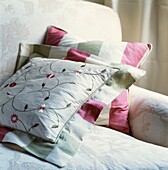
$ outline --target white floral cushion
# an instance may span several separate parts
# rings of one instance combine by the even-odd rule
[[[138,74],[135,74],[135,69],[123,65],[110,67],[69,61],[54,59],[50,59],[34,58],[6,82],[1,86],[0,95],[0,123],[1,125],[21,130],[39,137],[53,142],[57,142],[64,128],[69,132],[69,120],[74,119],[74,115],[80,108],[91,96],[96,90],[100,93],[98,89],[103,85],[108,87],[107,90],[115,96],[128,87],[136,80]],[[84,124],[90,125],[85,122]]]
[[[6,126],[24,131],[30,133],[34,135],[53,142],[57,142],[61,132],[64,127],[68,129],[69,128],[68,124],[70,119],[73,118],[74,114],[80,107],[96,89],[108,80],[117,70],[115,69],[107,69],[107,71],[105,67],[99,67],[91,65],[85,65],[82,63],[77,63],[64,61],[54,60],[37,59],[33,59],[30,63],[25,66],[20,70],[1,87],[0,95],[1,97],[0,103],[1,111],[0,109],[1,114],[0,121],[1,125]]]
[[[111,100],[126,89],[138,79],[143,76],[145,72],[139,69],[129,66],[120,64],[108,66],[91,64],[54,59],[49,59],[39,58],[41,55],[34,53],[32,55],[33,59],[19,70],[7,81],[0,87],[0,132],[0,142],[5,142],[14,143],[35,156],[59,166],[62,167],[75,155],[82,141],[85,134],[90,131],[92,124],[84,119],[77,112],[86,100],[88,100],[94,93],[101,94],[104,87],[111,96]]]

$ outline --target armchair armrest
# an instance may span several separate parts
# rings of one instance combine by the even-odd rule
[[[129,92],[130,103],[129,118],[130,125],[132,133],[134,137],[144,141],[163,146],[168,147],[168,96],[164,95],[151,91],[135,86],[131,86]]]

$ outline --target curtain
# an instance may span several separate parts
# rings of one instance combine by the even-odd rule
[[[112,8],[117,11],[121,20],[121,24],[123,33],[123,41],[132,41],[130,42],[137,41],[146,43],[150,43],[153,45],[153,49],[149,56],[143,65],[142,68],[146,70],[147,72],[146,76],[139,81],[137,85],[160,93],[168,95],[168,0],[104,0],[104,4]]]

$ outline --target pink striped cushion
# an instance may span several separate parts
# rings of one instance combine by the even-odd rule
[[[99,115],[101,111],[106,105],[106,104],[96,101],[92,99],[89,99],[80,109],[77,113],[86,120],[89,121],[89,122],[94,124]]]
[[[128,110],[129,112],[128,97],[127,92],[123,91],[125,92],[123,92],[111,102],[111,106],[109,120],[109,127],[113,129],[117,130],[124,133],[130,133],[130,128],[128,122]]]
[[[11,130],[9,130],[6,128],[0,126],[0,141],[2,141],[5,136],[8,132],[11,132]]]
[[[63,59],[68,60],[70,60],[80,62],[85,62],[86,58],[90,56],[90,54],[86,52],[72,48],[71,47],[68,51],[67,56]]]
[[[134,42],[135,43],[120,42],[122,43],[113,43],[111,46],[114,50],[112,54],[111,51],[105,51],[105,54],[108,54],[112,56],[109,61],[109,58],[105,55],[98,54],[96,55],[108,61],[109,62],[114,62],[126,64],[136,67],[139,67],[145,60],[150,51],[151,45],[149,44]],[[109,127],[118,131],[129,134],[130,130],[128,120],[129,103],[128,98],[128,92],[124,92],[117,97],[111,103],[111,107],[109,111],[109,116],[108,125],[104,125]],[[52,26],[48,28],[45,44],[50,45],[56,45],[54,46],[64,45],[76,48],[77,46],[78,40],[68,34],[68,32],[62,30],[54,26]],[[93,123],[96,120],[97,116],[105,106],[105,104],[104,103],[102,108],[100,103],[95,105],[93,104],[94,102],[90,100],[86,104],[87,106],[81,108],[85,108],[84,111],[78,111],[81,113],[82,117],[86,118],[88,116],[84,116],[89,113],[88,119],[87,120]],[[80,56],[81,50],[76,50],[71,48],[68,53],[67,57],[64,59],[66,59],[85,62],[85,61],[90,59],[91,58],[90,53],[95,54],[90,51],[84,52],[81,53],[86,57]],[[93,45],[97,51],[101,46],[96,46],[93,42]],[[121,47],[122,47],[124,43],[126,44],[124,50],[125,51],[121,51]],[[92,45],[88,46],[88,47],[87,51]],[[84,42],[85,46],[86,48],[86,42]],[[119,55],[120,53],[120,59],[119,57],[118,53]],[[91,106],[93,107],[88,107]],[[96,112],[98,111],[99,113]]]
[[[46,37],[46,42],[50,42],[48,43],[53,44],[57,46],[61,40],[64,36],[66,33],[67,35],[67,32],[63,30],[58,28],[56,30],[55,27],[51,27],[49,28],[50,34],[47,34]]]
[[[150,45],[142,43],[134,42],[130,43],[127,43],[127,45],[123,54],[122,60],[121,63],[130,65],[136,67],[141,67],[139,66],[143,64],[141,63],[145,61],[144,60],[146,59],[146,56],[145,55],[148,50],[149,50],[150,46]]]

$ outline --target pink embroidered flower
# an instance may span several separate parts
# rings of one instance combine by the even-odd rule
[[[14,123],[18,123],[16,122],[20,119],[19,118],[17,114],[13,114],[12,116],[11,114],[11,122]]]
[[[39,108],[39,112],[43,112],[44,111],[46,107],[45,104],[41,105]]]
[[[8,86],[12,87],[16,86],[16,82],[13,82]]]
[[[48,73],[47,78],[54,78],[56,76],[53,74],[49,74]]]
[[[81,74],[81,70],[76,70],[76,72],[75,70],[76,74]]]

